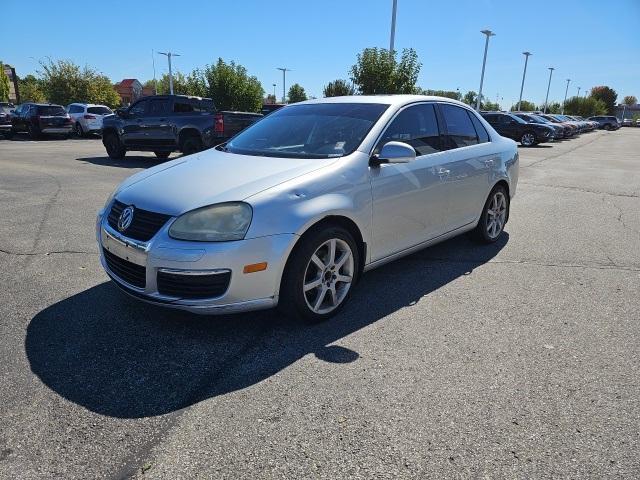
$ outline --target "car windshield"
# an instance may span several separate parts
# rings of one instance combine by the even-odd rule
[[[62,116],[67,114],[63,107],[59,106],[39,106],[38,109],[38,114],[42,116]]]
[[[521,118],[516,115],[512,114],[506,114],[510,117],[514,119],[519,123],[522,124],[526,124],[527,122]]]
[[[531,118],[535,121],[541,123],[549,123],[551,122],[543,117],[536,115],[530,115]]]
[[[325,158],[338,157],[350,154],[357,148],[372,127],[389,105],[375,103],[325,103],[318,104],[292,105],[275,111],[239,134],[221,148],[228,152],[247,155],[298,158]]]
[[[102,106],[98,106],[96,107],[88,107],[87,109],[87,113],[99,115],[108,115],[114,113],[107,107]]]

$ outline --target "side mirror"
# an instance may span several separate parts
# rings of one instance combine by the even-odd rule
[[[385,163],[391,164],[408,163],[415,160],[416,156],[416,151],[412,146],[404,142],[390,141],[383,146],[380,152],[372,157],[371,162],[372,165],[379,165]]]
[[[122,118],[126,118],[129,116],[128,111],[126,108],[117,108],[115,112],[117,116],[121,117]]]

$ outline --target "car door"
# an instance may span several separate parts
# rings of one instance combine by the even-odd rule
[[[442,151],[439,127],[433,103],[420,103],[405,107],[393,118],[377,143],[374,153],[379,152],[383,145],[390,141],[398,141],[410,144],[416,151],[416,160],[405,164],[385,164],[370,167],[370,173],[373,203],[372,214],[372,233],[371,258],[373,262],[419,244],[444,233],[443,221],[446,202],[446,190],[441,165],[447,161],[448,152]]]
[[[172,131],[168,118],[170,114],[171,102],[170,98],[153,98],[148,101],[148,107],[145,114],[145,130],[146,136],[150,145],[165,146],[173,145],[175,136]]]
[[[447,204],[444,210],[446,214],[444,221],[448,232],[468,225],[476,221],[484,205],[488,192],[491,170],[499,165],[499,158],[495,153],[486,130],[474,112],[469,109],[456,105],[445,103],[438,104],[445,133],[442,143],[448,154],[446,163],[441,166],[447,174],[445,179],[447,199]]]
[[[121,139],[125,146],[130,146],[143,145],[146,143],[145,120],[146,111],[149,101],[146,99],[141,99],[130,107],[127,112],[127,117],[123,119],[123,131]]]

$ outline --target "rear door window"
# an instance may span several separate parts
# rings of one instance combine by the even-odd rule
[[[449,149],[470,146],[478,144],[478,136],[471,119],[465,108],[460,107],[448,104],[440,104],[440,108],[444,121],[447,133],[446,138],[446,144]]]
[[[194,112],[194,108],[193,103],[187,100],[176,100],[174,103],[173,112],[178,113],[190,113]]]
[[[476,131],[478,138],[478,143],[485,143],[490,141],[489,136],[485,128],[475,114],[467,111],[467,113],[471,119]]]
[[[147,116],[157,116],[166,115],[169,111],[170,107],[170,103],[169,99],[154,99],[149,101],[149,107],[147,112]]]

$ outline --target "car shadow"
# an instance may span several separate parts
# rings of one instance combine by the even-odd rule
[[[159,159],[154,156],[141,156],[127,155],[122,159],[112,159],[108,156],[90,157],[80,157],[75,159],[78,161],[94,164],[94,165],[127,168],[148,168],[152,166],[157,165],[166,161],[172,160],[175,158],[163,159]]]
[[[341,313],[327,322],[311,325],[286,318],[274,310],[220,317],[195,315],[152,306],[129,298],[109,282],[102,283],[52,305],[35,315],[27,329],[25,348],[31,370],[51,389],[66,399],[102,415],[121,418],[151,417],[175,411],[209,398],[249,387],[270,377],[310,353],[320,360],[335,363],[357,362],[359,353],[333,343],[393,313],[420,302],[428,302],[432,292],[491,260],[508,242],[506,231],[497,243],[486,246],[476,245],[463,236],[411,255],[367,273],[355,290],[350,302]],[[432,319],[425,309],[420,320],[428,324]],[[451,322],[466,320],[451,318]]]

